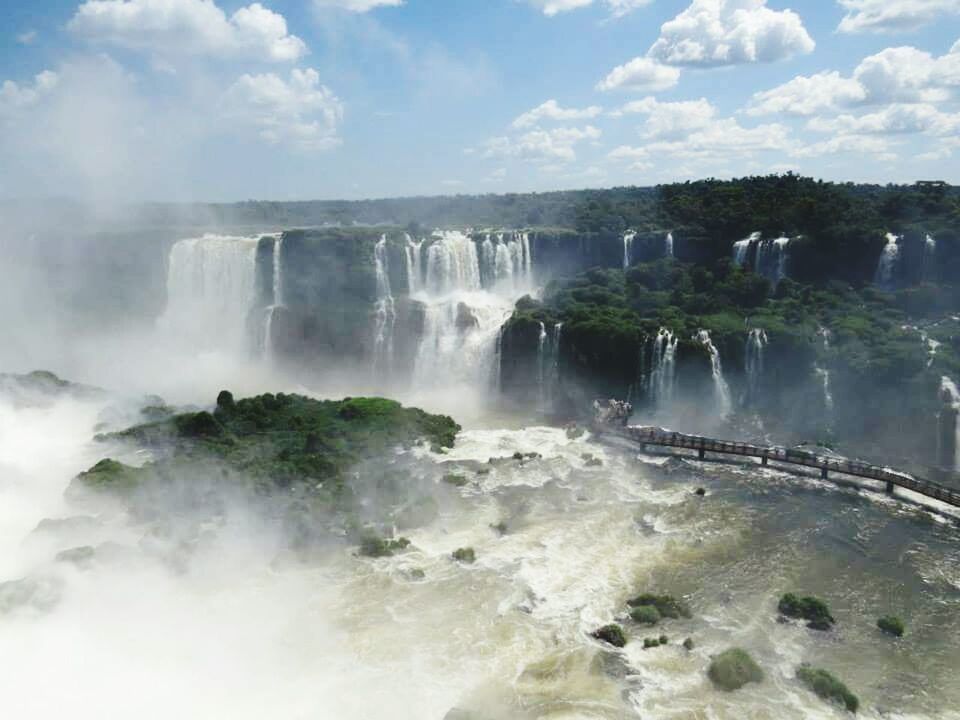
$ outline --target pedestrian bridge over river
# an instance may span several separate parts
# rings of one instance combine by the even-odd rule
[[[805,451],[774,446],[763,446],[727,441],[675,432],[661,428],[646,426],[632,426],[604,427],[604,432],[619,435],[639,444],[692,450],[697,452],[699,460],[709,460],[708,454],[758,458],[764,467],[773,462],[818,469],[822,478],[828,479],[830,473],[859,477],[884,483],[887,494],[893,495],[897,486],[955,507],[960,507],[960,493],[944,486],[897,470],[835,456],[821,455]]]

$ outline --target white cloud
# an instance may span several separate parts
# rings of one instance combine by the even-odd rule
[[[56,88],[60,79],[58,73],[49,70],[45,70],[34,77],[32,84],[22,84],[9,80],[4,81],[0,88],[0,116],[22,109],[31,107],[37,103]]]
[[[379,7],[395,7],[404,5],[404,0],[314,0],[314,5],[320,8],[333,8],[345,10],[356,13],[363,13],[368,12]]]
[[[772,62],[813,51],[815,44],[805,28],[799,15],[790,10],[776,11],[766,8],[766,0],[693,0],[690,6],[674,18],[662,25],[660,36],[647,53],[649,57],[666,64],[682,66],[716,66],[758,62]]]
[[[929,53],[912,47],[896,47],[886,49],[863,60],[854,71],[851,77],[844,77],[836,72],[825,72],[810,76],[799,76],[784,84],[770,90],[756,93],[748,104],[747,113],[753,115],[780,113],[808,116],[821,112],[838,112],[843,109],[860,105],[880,105],[892,103],[928,103],[946,101],[960,85],[960,54],[952,53],[936,58]]]
[[[321,84],[318,73],[312,69],[292,69],[288,81],[274,73],[241,76],[228,90],[225,97],[226,112],[233,119],[254,127],[262,139],[271,144],[285,144],[304,150],[324,150],[340,144],[338,132],[343,116],[342,104],[328,88]]]
[[[847,13],[838,27],[839,31],[849,33],[874,32],[900,32],[914,30],[932,23],[940,16],[960,14],[960,0],[838,0],[839,4]]]
[[[957,132],[960,128],[960,113],[945,113],[928,104],[893,104],[876,113],[866,114],[859,117],[847,114],[832,118],[814,118],[808,124],[809,129],[820,132],[840,134],[891,134],[928,133],[936,135],[944,135]]]
[[[17,42],[22,45],[30,45],[36,41],[38,34],[35,30],[27,30],[17,35],[16,38]]]
[[[562,108],[555,99],[550,99],[539,106],[517,117],[512,124],[512,128],[521,129],[535,126],[542,120],[562,121],[588,119],[596,118],[603,110],[598,105],[580,109]]]
[[[680,74],[679,69],[666,66],[648,58],[637,57],[623,65],[617,66],[601,81],[597,84],[596,89],[603,91],[608,91],[618,89],[651,92],[655,92],[672,88],[678,83]]]
[[[539,9],[547,16],[551,16],[590,6],[596,3],[601,3],[606,6],[615,17],[620,17],[638,8],[649,4],[653,0],[527,0],[530,4]]]
[[[586,141],[597,141],[602,135],[601,131],[594,126],[588,125],[582,128],[570,127],[547,130],[537,129],[515,137],[502,136],[489,139],[482,147],[482,155],[487,158],[500,157],[512,157],[539,162],[567,163],[576,160],[575,146]]]
[[[646,120],[641,132],[647,139],[663,139],[687,136],[694,131],[708,127],[715,120],[716,108],[704,98],[692,101],[662,102],[653,97],[646,98],[628,103],[614,114],[618,116],[634,114],[646,115]]]
[[[890,150],[890,144],[885,138],[872,136],[856,135],[843,135],[827,140],[796,148],[791,154],[796,157],[817,157],[842,153],[862,155],[871,155],[880,160],[890,160],[896,157]]]
[[[245,56],[267,61],[290,61],[299,59],[307,53],[307,47],[301,39],[288,33],[286,19],[257,2],[240,8],[229,17],[211,0],[86,0],[77,9],[67,27],[73,32],[92,41],[107,43],[121,47],[169,56],[188,54],[221,57]]]
[[[858,81],[851,78],[844,78],[837,71],[829,72],[825,71],[812,76],[798,76],[786,83],[771,90],[755,93],[746,112],[751,115],[776,114],[782,113],[805,116],[812,115],[823,109],[846,105],[865,101],[867,92]]]

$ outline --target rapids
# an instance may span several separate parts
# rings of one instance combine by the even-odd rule
[[[89,440],[100,423],[127,423],[121,398],[84,401],[64,397],[41,409],[0,404],[0,580],[41,579],[47,594],[9,608],[0,598],[0,677],[4,677],[4,707],[10,718],[303,718],[411,720],[454,718],[838,718],[844,716],[794,681],[794,668],[803,660],[828,668],[860,695],[863,718],[957,718],[960,705],[960,578],[955,527],[909,505],[774,470],[653,457],[546,426],[505,429],[497,417],[463,431],[445,456],[417,450],[400,455],[427,479],[460,468],[471,480],[442,503],[437,519],[409,533],[411,551],[371,561],[335,538],[318,556],[299,562],[285,553],[278,525],[262,507],[228,498],[215,513],[132,518],[111,505],[70,506],[62,494],[71,477],[110,450]],[[645,629],[623,622],[632,641],[620,652],[589,636],[599,625],[624,616],[626,598],[645,590],[687,597],[694,619],[666,621],[653,632],[670,636],[666,648],[641,650]],[[766,672],[766,682],[729,694],[714,689],[704,673],[711,656],[731,646],[747,647]],[[776,621],[776,598],[793,589],[827,598],[839,625],[827,635]],[[52,560],[57,552],[82,544],[101,547],[87,569]],[[875,619],[891,611],[907,620],[907,636],[894,642],[875,630]],[[477,563],[463,566],[449,559],[453,549],[474,547]],[[487,463],[518,453],[540,453],[540,458]],[[696,643],[691,653],[679,645],[688,636]],[[73,523],[40,522],[79,516]]]

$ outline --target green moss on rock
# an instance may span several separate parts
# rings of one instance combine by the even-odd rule
[[[736,690],[751,682],[761,682],[764,677],[763,671],[745,650],[738,648],[732,648],[713,658],[708,669],[708,676],[716,686],[728,692]]]
[[[452,557],[455,561],[466,564],[473,564],[476,559],[476,555],[474,549],[470,547],[465,548],[459,548],[452,553]]]
[[[689,607],[683,600],[679,600],[669,595],[659,595],[648,593],[644,593],[628,600],[628,605],[632,607],[653,606],[658,611],[659,615],[665,618],[677,619],[682,618],[691,618],[692,614]]]
[[[596,639],[607,643],[615,647],[622,648],[627,644],[627,638],[621,626],[617,624],[609,624],[600,628],[592,633],[592,637]]]
[[[902,637],[905,631],[905,626],[902,620],[895,616],[883,616],[877,622],[878,628],[885,633],[897,637]]]
[[[835,624],[835,620],[831,614],[828,605],[823,601],[813,596],[799,597],[791,592],[783,595],[778,604],[778,612],[787,617],[806,620],[809,628],[820,630],[828,630]]]
[[[804,665],[797,669],[797,678],[807,687],[823,699],[840,705],[850,712],[856,713],[859,706],[859,699],[849,690],[847,686],[827,671],[807,665]]]

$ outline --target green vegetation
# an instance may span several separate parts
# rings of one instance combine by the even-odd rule
[[[158,422],[136,426],[105,438],[131,440],[145,446],[172,449],[176,460],[215,458],[247,477],[261,482],[261,487],[287,487],[306,482],[330,482],[341,490],[346,483],[348,470],[365,459],[380,455],[397,446],[409,447],[421,442],[450,448],[460,427],[449,417],[429,414],[415,408],[405,408],[395,401],[376,398],[350,398],[340,401],[316,400],[297,395],[269,394],[236,401],[228,391],[219,394],[215,412],[183,413]],[[95,487],[132,487],[141,475],[113,461],[104,461],[79,477],[85,484]]]
[[[708,669],[708,675],[712,682],[720,688],[728,692],[736,690],[751,682],[761,682],[764,676],[763,672],[756,663],[746,651],[738,648],[728,650],[713,658]]]
[[[903,621],[899,618],[895,616],[884,616],[879,619],[877,623],[878,628],[885,633],[897,637],[902,637],[905,631],[905,626]]]
[[[836,703],[853,713],[857,712],[859,705],[859,699],[848,689],[846,685],[825,670],[812,667],[808,665],[803,665],[797,669],[797,678],[806,686],[824,700]]]
[[[616,624],[609,624],[600,628],[592,633],[592,637],[607,643],[615,647],[622,648],[627,644],[627,638],[621,626]]]
[[[118,493],[127,493],[136,489],[151,474],[150,470],[131,467],[111,459],[107,458],[100,461],[88,470],[80,473],[76,480],[84,487],[91,490]]]
[[[397,552],[407,549],[410,545],[410,541],[406,538],[390,539],[385,539],[378,536],[367,536],[361,539],[359,551],[360,555],[373,558],[388,557],[393,555]]]
[[[658,638],[644,638],[643,645],[644,649],[650,649],[655,648],[660,646],[662,644]]]
[[[641,605],[631,609],[630,616],[633,621],[638,623],[652,626],[658,624],[661,618],[661,614],[655,606],[649,605]]]
[[[659,616],[672,619],[687,618],[691,618],[692,614],[689,607],[683,600],[679,600],[669,595],[660,595],[645,593],[628,600],[628,605],[635,608],[646,606],[653,606],[658,612]]]
[[[692,651],[695,646],[694,641],[690,638],[686,638],[683,643],[683,647],[688,651]]]
[[[461,474],[453,473],[448,473],[443,476],[442,481],[447,484],[457,487],[463,487],[467,485],[469,481],[468,481],[467,477]]]
[[[475,550],[471,547],[464,548],[459,548],[452,553],[452,557],[455,561],[466,564],[473,564],[476,560]]]
[[[778,604],[778,612],[787,617],[806,620],[810,628],[820,630],[828,630],[836,623],[826,603],[816,597],[799,597],[792,593],[784,594]]]

